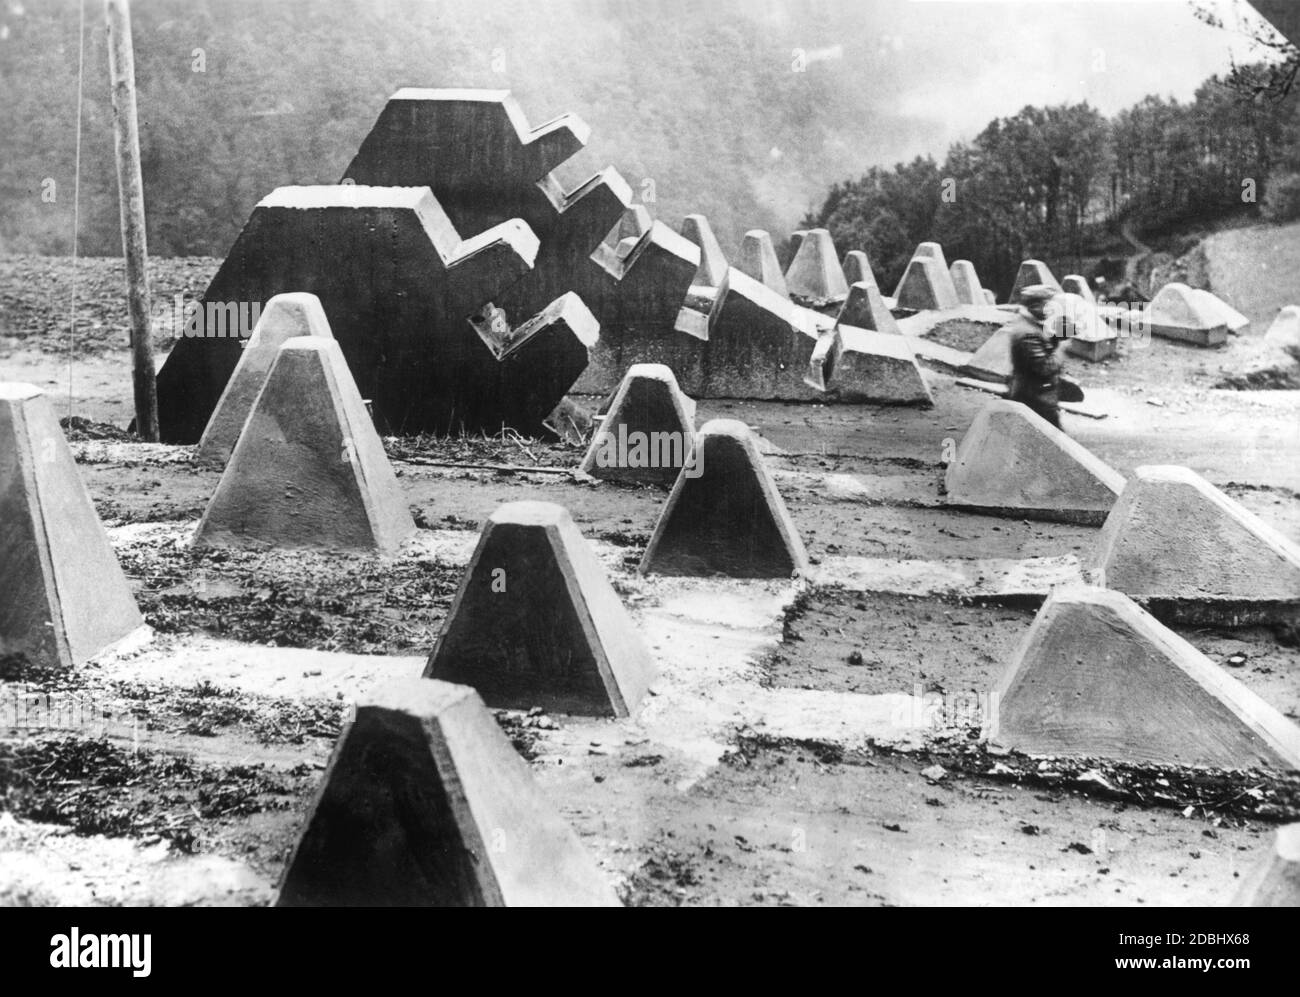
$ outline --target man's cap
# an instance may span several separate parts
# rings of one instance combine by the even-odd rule
[[[1038,301],[1043,302],[1050,301],[1058,292],[1049,286],[1041,284],[1025,286],[1020,293],[1021,300],[1026,303]]]

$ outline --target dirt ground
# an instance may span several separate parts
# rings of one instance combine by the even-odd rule
[[[482,523],[499,503],[530,497],[564,504],[599,554],[664,673],[641,717],[620,723],[502,711],[497,718],[558,810],[569,820],[629,905],[979,904],[1224,905],[1279,821],[1300,816],[1300,781],[1285,776],[1158,771],[1097,760],[1036,760],[988,750],[954,702],[976,702],[994,686],[1034,616],[1033,600],[977,604],[965,598],[870,590],[823,572],[813,584],[677,583],[634,573],[666,492],[596,483],[577,474],[578,446],[513,439],[385,440],[418,526],[419,538],[396,559],[195,551],[185,544],[219,476],[192,463],[189,450],[123,441],[130,403],[126,352],[97,346],[69,357],[31,331],[15,334],[11,309],[0,320],[0,378],[33,382],[65,400],[72,371],[71,438],[84,477],[153,632],[137,644],[73,674],[33,674],[0,665],[0,903],[265,904],[272,892],[350,701],[386,676],[417,674],[448,609]],[[739,417],[760,431],[781,491],[816,564],[1083,557],[1097,529],[948,511],[938,495],[945,440],[957,440],[988,396],[932,372],[936,408],[924,411],[860,406],[701,401],[698,418]],[[1214,391],[1208,384],[1244,341],[1211,352],[1157,340],[1106,365],[1068,362],[1103,420],[1066,415],[1066,430],[1125,475],[1147,462],[1186,464],[1300,542],[1300,393]],[[1289,716],[1300,720],[1300,648],[1280,630],[1179,627],[1180,634]],[[6,725],[11,705],[38,696],[91,699],[115,715],[103,738],[77,724]],[[920,703],[943,708],[908,727],[890,713]],[[201,266],[170,273],[168,287],[203,286]]]

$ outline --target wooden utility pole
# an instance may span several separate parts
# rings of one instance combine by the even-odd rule
[[[144,201],[138,135],[133,51],[128,0],[105,0],[112,98],[115,126],[116,161],[119,189],[121,228],[126,269],[132,352],[134,397],[137,433],[143,440],[157,442],[159,437],[156,380],[151,336]]]

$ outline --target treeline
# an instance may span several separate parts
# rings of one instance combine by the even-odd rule
[[[1169,230],[1244,213],[1281,221],[1300,216],[1300,139],[1295,102],[1250,99],[1249,88],[1213,77],[1186,103],[1151,96],[1109,120],[1087,104],[1024,108],[1014,116],[993,120],[972,142],[953,145],[942,163],[923,157],[890,169],[874,168],[858,179],[834,184],[820,209],[804,219],[803,227],[827,227],[841,249],[865,249],[886,292],[893,288],[918,242],[933,240],[943,244],[947,258],[972,260],[985,285],[1005,294],[1022,259],[1041,258],[1069,271],[1083,268],[1083,258],[1108,251],[1125,255],[1133,250],[1121,238],[1156,238]]]

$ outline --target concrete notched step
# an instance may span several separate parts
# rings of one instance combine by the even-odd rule
[[[28,384],[0,382],[0,658],[17,655],[38,666],[70,668],[86,661],[133,633],[143,622],[129,587],[49,403],[42,392]]]
[[[1188,468],[1176,466],[1143,466],[1136,469],[1100,532],[1090,562],[1090,569],[1100,572],[1106,586],[1129,594],[1162,618],[1233,625],[1296,620],[1300,615],[1300,547]]]
[[[457,229],[472,235],[517,217],[527,224],[540,242],[530,271],[491,298],[512,327],[521,324],[569,291],[581,297],[602,325],[612,320],[611,303],[601,295],[605,281],[590,255],[631,209],[632,190],[616,170],[609,166],[568,190],[554,172],[585,147],[591,130],[577,115],[563,114],[532,127],[514,97],[504,90],[406,88],[396,92],[388,100],[344,175],[357,184],[399,187],[429,187]]]
[[[223,467],[234,447],[283,343],[292,338],[308,336],[332,338],[332,332],[318,297],[309,293],[286,293],[273,296],[263,311],[216,406],[197,448],[196,456],[199,463],[211,467]]]
[[[1300,823],[1292,823],[1278,828],[1271,841],[1269,851],[1252,873],[1245,878],[1238,891],[1234,905],[1241,907],[1300,907]]]
[[[623,717],[635,713],[657,670],[619,597],[610,584],[601,565],[564,508],[550,503],[528,501],[503,504],[489,518],[426,666],[425,677],[472,685],[491,707],[523,709],[539,706],[548,711],[572,714]]]
[[[807,231],[785,276],[791,300],[806,307],[817,309],[840,306],[847,297],[849,289],[828,229],[820,228]]]
[[[746,232],[743,240],[739,259],[736,264],[736,269],[782,296],[788,298],[789,293],[784,274],[780,267],[771,236],[767,231],[754,229]]]
[[[405,498],[336,340],[320,337],[299,337],[283,343],[193,539],[196,546],[395,551],[415,529]]]
[[[580,468],[583,472],[604,480],[673,485],[690,452],[694,441],[695,402],[682,393],[670,368],[659,364],[638,364],[629,369],[597,431],[593,434],[589,448]]]
[[[614,892],[571,828],[552,808],[474,689],[440,682],[412,678],[380,688],[361,703],[340,736],[300,836],[281,879],[275,906],[620,906]]]
[[[1017,275],[1008,299],[1008,303],[1018,305],[1022,303],[1020,293],[1025,287],[1037,285],[1045,285],[1057,291],[1064,289],[1044,262],[1034,259],[1030,259],[1022,262],[1018,270]]]
[[[523,221],[512,220],[463,240],[428,188],[340,186],[282,187],[259,203],[205,293],[204,303],[264,302],[285,291],[317,294],[363,397],[372,400],[376,421],[387,432],[499,431],[502,401],[492,389],[500,372],[492,353],[467,318],[530,270],[539,248],[536,236]],[[179,339],[158,377],[160,423],[164,442],[193,443],[199,438],[241,355],[239,339],[201,337]],[[527,379],[550,400],[534,415],[537,428],[574,382],[563,359],[555,368],[529,369]],[[513,427],[523,432],[534,430],[532,424]]]
[[[982,306],[988,303],[980,280],[972,262],[967,260],[957,260],[950,266],[950,274],[959,304],[978,305]]]
[[[1269,768],[1287,770],[1300,768],[1300,728],[1120,592],[1078,585],[1056,589],[1041,609],[995,693],[996,706],[987,732],[992,743],[1031,754],[1099,757],[1142,764],[1200,766],[1222,769]]]
[[[683,576],[721,575],[738,578],[785,578],[808,571],[807,554],[790,515],[745,423],[719,418],[706,423],[697,434],[696,449],[687,465],[697,473],[680,475],[659,518],[639,569],[642,573]]]
[[[1124,489],[1125,479],[1088,450],[1021,403],[996,399],[979,412],[968,428],[945,475],[946,504],[1019,517],[1101,525]]]
[[[928,255],[918,255],[910,260],[894,295],[896,308],[914,311],[951,309],[959,306],[955,290],[952,285],[952,279],[942,262]]]

